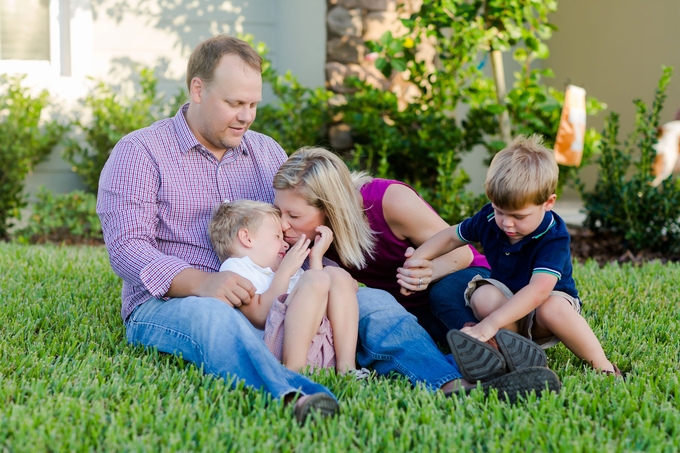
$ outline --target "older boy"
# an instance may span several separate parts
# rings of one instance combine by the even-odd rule
[[[437,234],[416,250],[411,259],[432,259],[471,242],[480,242],[492,269],[491,278],[476,277],[470,282],[465,299],[479,320],[478,324],[449,332],[447,338],[464,376],[474,373],[467,357],[472,349],[477,348],[481,354],[496,354],[493,350],[481,342],[488,342],[503,328],[533,340],[545,349],[561,341],[577,356],[603,372],[620,375],[618,368],[608,361],[598,340],[580,313],[581,305],[572,275],[570,248],[570,237],[563,220],[551,210],[555,204],[558,168],[552,153],[543,146],[540,139],[535,135],[530,138],[519,136],[508,147],[497,154],[490,165],[485,183],[486,193],[491,202],[472,217]],[[499,339],[501,351],[512,341],[512,335],[502,330]]]

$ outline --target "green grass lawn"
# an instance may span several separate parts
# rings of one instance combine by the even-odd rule
[[[194,366],[177,358],[127,346],[120,316],[120,281],[111,271],[104,248],[0,245],[0,450],[5,451],[297,451],[523,451],[680,451],[680,387],[678,378],[680,353],[680,266],[654,263],[639,267],[610,265],[600,270],[595,264],[577,265],[574,272],[584,301],[584,313],[611,359],[630,375],[625,383],[594,373],[561,345],[548,351],[549,365],[564,383],[562,391],[537,400],[533,397],[512,406],[493,396],[485,400],[478,390],[468,397],[448,399],[409,385],[405,379],[378,378],[364,385],[326,372],[314,376],[339,396],[342,412],[338,417],[299,428],[289,409],[258,391],[231,388],[224,380],[204,375]]]

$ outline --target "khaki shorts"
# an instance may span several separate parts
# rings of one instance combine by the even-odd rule
[[[558,344],[561,341],[555,336],[537,339],[533,339],[532,334],[532,329],[535,317],[535,310],[534,310],[518,321],[518,333],[527,338],[531,339],[538,344],[544,349],[547,349]],[[467,306],[470,306],[470,299],[472,295],[479,287],[487,284],[491,284],[498,289],[509,299],[514,295],[510,289],[500,281],[489,278],[484,278],[480,275],[476,275],[469,283],[464,295]],[[564,292],[560,291],[552,291],[550,295],[562,297],[568,301],[577,313],[581,314],[581,304],[579,300]]]

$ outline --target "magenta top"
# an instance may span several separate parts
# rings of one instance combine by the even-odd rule
[[[355,279],[369,287],[386,290],[395,297],[399,303],[406,307],[415,307],[429,304],[429,290],[417,292],[409,296],[404,296],[399,292],[400,288],[396,278],[397,268],[401,267],[405,261],[404,252],[409,247],[417,248],[412,242],[398,238],[389,227],[384,217],[382,203],[385,192],[390,185],[395,184],[407,185],[398,181],[375,178],[361,188],[360,192],[363,198],[364,207],[371,229],[376,232],[375,259],[368,259],[367,266],[363,269],[345,268]],[[473,247],[469,246],[473,254],[473,260],[469,266],[479,266],[489,268],[489,264],[484,256],[478,253]],[[343,267],[335,251],[331,248],[326,255],[335,261]]]

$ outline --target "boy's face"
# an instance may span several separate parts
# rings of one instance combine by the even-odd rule
[[[259,227],[253,232],[251,232],[252,247],[249,256],[254,263],[264,268],[269,267],[272,271],[276,271],[289,246],[283,239],[283,235],[280,220],[276,217],[272,215],[265,215]]]
[[[508,210],[499,208],[492,203],[495,215],[495,221],[498,226],[507,236],[511,244],[515,244],[525,237],[533,233],[540,225],[544,217],[545,212],[551,210],[554,206],[556,198],[554,193],[546,202],[540,205],[530,204],[521,209],[515,210]]]

